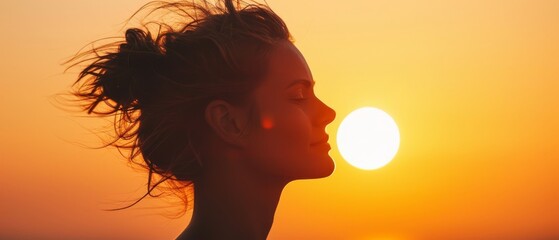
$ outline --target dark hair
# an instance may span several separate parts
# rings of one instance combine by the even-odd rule
[[[208,130],[203,113],[210,100],[221,99],[236,104],[250,103],[249,95],[258,85],[266,71],[266,54],[281,40],[291,41],[289,31],[281,18],[265,5],[228,0],[219,1],[213,5],[204,0],[197,2],[172,2],[154,1],[143,6],[138,12],[149,9],[147,17],[163,11],[167,13],[159,18],[168,19],[170,13],[185,19],[176,24],[165,22],[161,20],[151,21],[139,28],[126,29],[125,40],[106,44],[78,54],[67,62],[76,62],[68,68],[87,62],[74,85],[72,94],[78,98],[84,110],[89,114],[114,117],[115,136],[106,144],[128,151],[127,157],[131,162],[147,168],[149,174],[146,194],[135,202],[130,207],[151,193],[157,186],[166,181],[179,190],[194,183],[202,163],[197,148],[200,137]],[[157,32],[148,30],[151,23],[157,25]]]

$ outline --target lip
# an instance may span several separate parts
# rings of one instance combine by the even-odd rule
[[[314,146],[324,144],[328,144],[328,142],[329,136],[327,135],[319,141],[314,143],[311,143],[311,146]]]

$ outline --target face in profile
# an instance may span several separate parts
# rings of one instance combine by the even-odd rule
[[[262,172],[267,176],[276,177],[289,181],[297,179],[328,177],[334,170],[334,162],[328,153],[330,149],[325,128],[335,117],[335,111],[315,96],[313,91],[314,81],[310,70],[303,56],[292,43],[286,41],[278,44],[269,56],[269,64],[266,76],[262,83],[255,91],[253,95],[259,122],[247,133],[247,144],[246,153],[251,167],[255,167],[257,172]]]

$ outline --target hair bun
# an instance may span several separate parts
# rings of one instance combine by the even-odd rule
[[[116,108],[123,110],[133,108],[137,108],[139,103],[149,97],[154,82],[153,78],[158,62],[162,55],[157,45],[149,34],[140,29],[132,28],[126,31],[125,36],[126,42],[119,45],[118,52],[107,55],[107,60],[104,65],[103,73],[99,76],[98,80],[106,97],[116,102]]]

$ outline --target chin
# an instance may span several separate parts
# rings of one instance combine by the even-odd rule
[[[330,176],[334,172],[335,168],[335,164],[333,160],[330,157],[330,159],[321,170],[319,176],[316,178],[322,178]]]
[[[300,175],[298,179],[311,179],[324,178],[330,176],[334,172],[335,168],[335,164],[331,157],[326,158],[328,159],[321,159],[320,164],[320,165],[315,164],[301,174]]]

